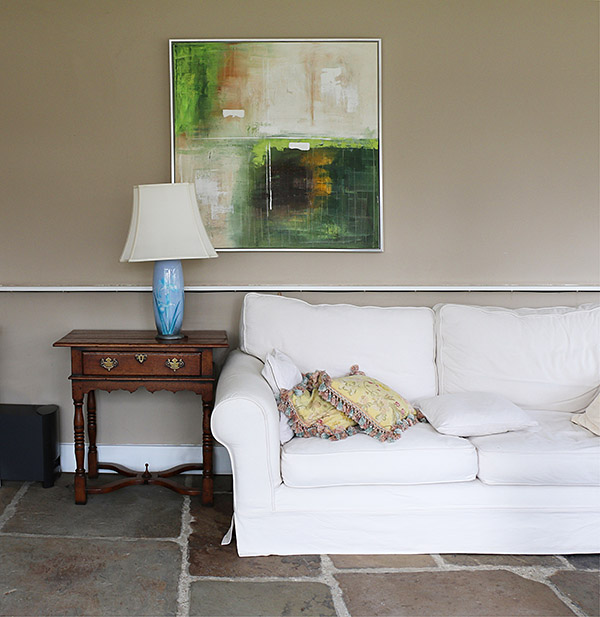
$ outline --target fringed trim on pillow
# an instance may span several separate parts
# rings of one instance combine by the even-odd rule
[[[379,424],[352,401],[348,400],[331,386],[331,377],[323,371],[318,390],[320,396],[325,400],[331,403],[335,408],[343,413],[356,422],[360,430],[356,432],[362,432],[382,442],[398,440],[401,436],[402,432],[420,422],[426,422],[426,419],[420,411],[416,410],[414,414],[410,413],[404,418],[387,429]],[[364,375],[364,373],[358,370],[358,365],[351,366],[351,375],[359,374]]]
[[[280,394],[280,401],[278,405],[278,410],[284,414],[290,421],[291,427],[296,437],[317,437],[334,441],[344,439],[359,432],[359,426],[351,426],[345,429],[341,428],[333,429],[325,424],[320,420],[313,424],[308,425],[298,413],[290,398],[292,394],[299,396],[306,391],[312,392],[318,386],[324,371],[314,371],[316,372],[304,374],[302,382],[290,390],[281,389]]]
[[[359,366],[360,365],[353,365],[350,367],[350,371],[349,375],[361,375],[365,376],[366,374],[362,371],[360,371]]]

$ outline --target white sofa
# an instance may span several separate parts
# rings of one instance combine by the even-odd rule
[[[232,462],[234,482],[234,526],[239,556],[278,554],[475,553],[557,554],[600,552],[600,437],[570,421],[574,413],[583,413],[600,390],[600,306],[517,310],[447,304],[434,307],[359,307],[347,305],[311,305],[297,299],[252,293],[244,299],[240,328],[240,349],[229,354],[219,380],[211,426],[216,439],[226,447]],[[280,441],[279,413],[273,393],[261,373],[265,357],[275,348],[290,356],[303,373],[323,369],[334,377],[346,374],[351,364],[394,389],[409,401],[442,394],[474,391],[498,393],[522,408],[538,425],[529,429],[468,438],[438,433],[429,423],[420,423],[406,430],[398,441],[382,443],[362,433],[339,441],[296,437],[282,445]]]

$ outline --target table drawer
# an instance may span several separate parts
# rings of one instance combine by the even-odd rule
[[[83,352],[83,375],[125,376],[144,375],[167,376],[180,375],[201,376],[201,353],[160,353],[140,350],[135,352],[108,352],[104,353],[94,352]]]

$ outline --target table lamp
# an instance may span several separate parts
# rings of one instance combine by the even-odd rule
[[[159,340],[178,340],[185,337],[181,334],[184,308],[184,285],[181,259],[197,259],[217,257],[203,224],[197,205],[193,183],[172,183],[134,186],[132,216],[128,235],[120,262],[154,261],[153,288],[154,314]]]

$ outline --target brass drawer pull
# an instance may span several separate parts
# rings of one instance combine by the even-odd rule
[[[169,359],[166,360],[165,365],[168,368],[174,371],[174,372],[185,366],[185,363],[183,359],[175,358],[176,357]]]
[[[108,357],[106,358],[101,358],[100,363],[101,367],[110,372],[113,368],[115,368],[119,363],[117,359]]]
[[[148,354],[144,353],[138,353],[133,357],[141,364],[142,364],[147,360],[148,356]]]

